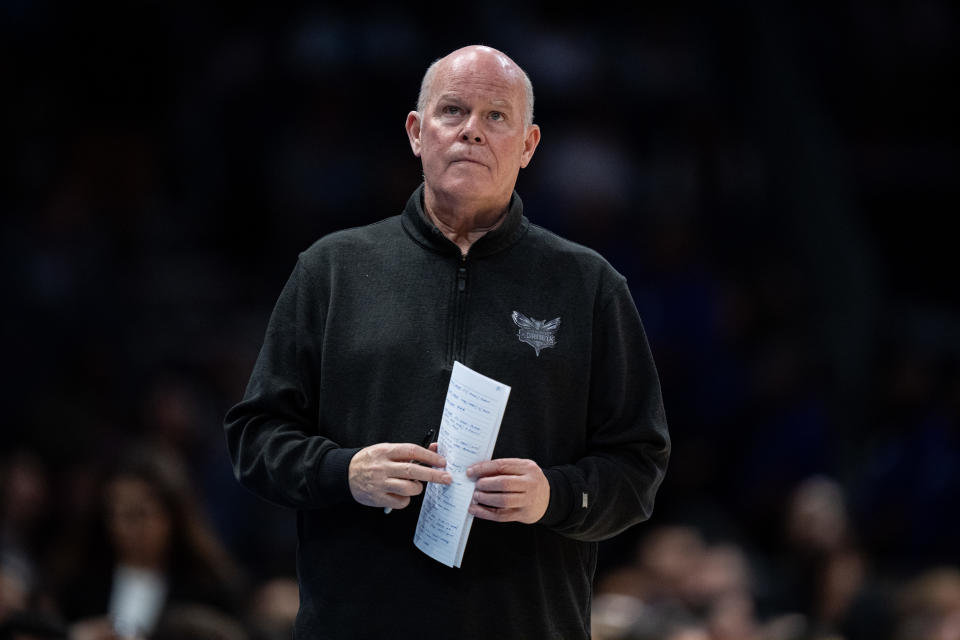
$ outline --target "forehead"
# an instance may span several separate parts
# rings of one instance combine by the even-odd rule
[[[495,54],[481,55],[474,53],[467,53],[445,60],[437,71],[433,88],[433,95],[438,99],[444,96],[455,96],[463,98],[475,98],[490,101],[504,102],[512,104],[522,102],[523,84],[520,72],[510,60],[503,56]]]

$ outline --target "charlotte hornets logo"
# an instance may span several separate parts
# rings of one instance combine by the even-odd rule
[[[518,339],[534,348],[537,358],[542,349],[556,346],[556,333],[561,321],[560,316],[549,321],[532,319],[516,311],[512,311],[512,320],[519,328],[517,335]]]

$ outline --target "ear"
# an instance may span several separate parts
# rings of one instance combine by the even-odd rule
[[[413,153],[416,157],[420,157],[422,147],[420,137],[421,130],[420,115],[415,111],[409,112],[406,120],[405,127]]]
[[[521,156],[520,167],[525,168],[529,163],[540,141],[540,127],[535,124],[528,127],[524,140],[523,150]]]

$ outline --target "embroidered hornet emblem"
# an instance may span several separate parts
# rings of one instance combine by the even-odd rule
[[[542,349],[556,346],[556,333],[561,321],[560,316],[549,321],[532,319],[516,311],[512,311],[512,320],[519,328],[517,336],[520,341],[528,344],[534,348],[537,358]]]

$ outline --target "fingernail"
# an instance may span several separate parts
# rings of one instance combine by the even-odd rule
[[[472,467],[471,467],[467,469],[466,472],[467,477],[471,477],[474,475],[474,471]]]
[[[452,476],[449,474],[444,474],[443,477],[443,481],[448,484],[452,483]]]

